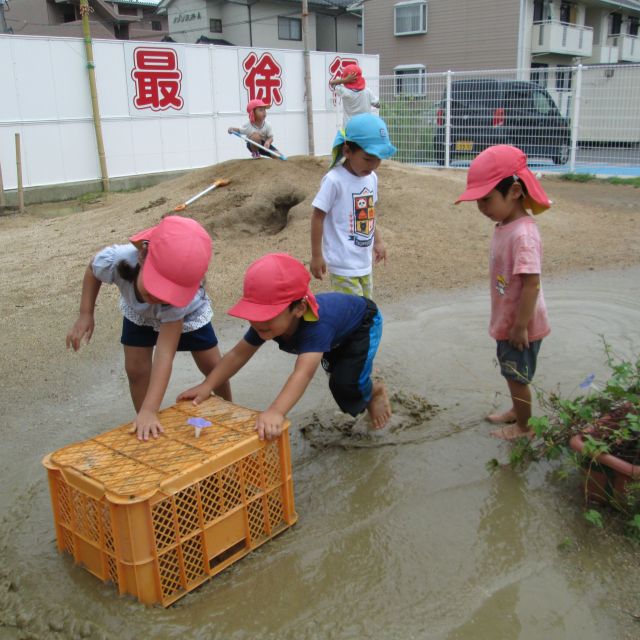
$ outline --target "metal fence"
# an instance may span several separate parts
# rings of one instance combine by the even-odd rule
[[[504,70],[385,76],[379,77],[380,115],[387,121],[391,139],[399,149],[396,159],[402,162],[448,166],[464,166],[483,149],[494,144],[513,144],[523,149],[533,163],[570,171],[588,170],[597,173],[613,169],[624,174],[624,168],[640,169],[640,65],[580,66],[540,67],[522,70]]]

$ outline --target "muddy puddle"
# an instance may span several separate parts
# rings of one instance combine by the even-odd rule
[[[0,638],[77,638],[284,639],[351,638],[472,640],[640,638],[640,549],[614,532],[602,533],[583,522],[577,481],[560,482],[545,463],[517,475],[505,466],[491,475],[484,466],[493,457],[505,463],[509,446],[491,439],[481,416],[509,402],[493,360],[494,347],[486,332],[488,299],[484,286],[463,291],[425,295],[383,308],[386,324],[377,366],[389,385],[396,413],[388,430],[370,434],[362,420],[347,420],[335,410],[321,372],[291,417],[297,525],[168,608],[146,608],[104,584],[57,553],[46,476],[40,462],[43,454],[131,419],[128,391],[118,352],[112,362],[95,363],[83,370],[51,372],[47,397],[11,398],[4,411],[5,433],[15,434],[3,443],[0,500],[3,515],[0,533]],[[640,351],[640,268],[622,271],[578,274],[544,283],[554,332],[541,347],[537,385],[571,393],[590,372],[602,381],[606,374],[601,334],[621,354]],[[292,364],[292,358],[266,346],[236,379],[233,389],[237,402],[258,408],[267,404]],[[198,379],[188,357],[178,359],[169,397]],[[238,325],[229,323],[220,330],[223,345],[230,345],[242,333]]]

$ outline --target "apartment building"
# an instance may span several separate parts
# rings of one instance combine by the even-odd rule
[[[364,28],[364,53],[380,54],[381,73],[398,75],[467,70],[538,67],[543,74],[544,68],[575,64],[640,63],[640,39],[638,33],[640,17],[640,0],[367,0],[356,4],[362,9]]]
[[[135,40],[160,41],[166,36],[167,30],[166,17],[156,15],[158,0],[90,0],[90,12],[89,17],[91,31],[93,38]],[[83,37],[79,0],[12,0],[4,4],[4,19],[6,32],[23,35],[35,35]]]
[[[297,0],[163,0],[159,3],[158,12],[167,16],[170,37],[177,42],[218,42],[239,46],[302,50],[303,46],[302,31],[302,2]],[[309,0],[309,49],[321,51],[362,52],[362,19],[360,10],[350,11],[353,0]]]

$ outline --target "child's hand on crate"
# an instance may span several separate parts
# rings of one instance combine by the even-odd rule
[[[267,410],[259,414],[256,419],[256,429],[260,440],[271,440],[277,438],[281,433],[284,420],[284,415],[272,409],[267,409]]]
[[[156,439],[163,430],[156,413],[142,408],[132,423],[133,427],[131,431],[132,433],[136,433],[138,440],[147,441],[151,434]]]
[[[199,404],[211,396],[212,390],[211,386],[205,381],[204,382],[188,389],[180,393],[177,397],[176,401],[193,400],[194,406]]]

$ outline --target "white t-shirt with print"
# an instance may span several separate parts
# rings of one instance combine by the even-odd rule
[[[331,274],[352,277],[368,275],[372,270],[372,259],[375,225],[375,204],[377,200],[377,175],[373,172],[367,176],[361,177],[355,176],[341,165],[332,169],[323,177],[320,188],[311,205],[326,213],[323,224],[323,256]]]
[[[335,91],[336,95],[341,96],[344,114],[344,126],[355,115],[363,113],[370,113],[372,105],[378,105],[379,99],[367,86],[363,90],[357,91],[350,89],[343,85],[335,85]]]

